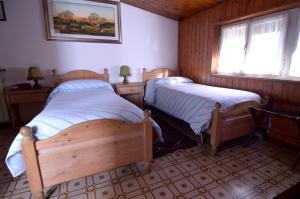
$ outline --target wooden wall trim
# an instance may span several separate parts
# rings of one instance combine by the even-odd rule
[[[280,82],[298,83],[300,84],[300,78],[296,78],[294,79],[292,78],[288,79],[273,77],[267,77],[250,75],[239,75],[231,74],[213,73],[212,71],[211,75],[212,77],[221,78],[240,78],[252,80],[271,80],[275,82],[277,81]]]

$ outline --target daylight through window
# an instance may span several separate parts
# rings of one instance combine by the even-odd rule
[[[256,18],[238,23],[224,26],[221,29],[221,37],[217,73],[236,74],[272,76],[291,77],[300,77],[300,24],[300,9],[299,8],[277,14]]]

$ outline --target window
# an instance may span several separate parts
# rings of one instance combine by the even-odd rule
[[[300,77],[300,9],[294,9],[287,12],[256,18],[231,25],[223,26],[221,29],[221,38],[219,52],[217,72],[220,73],[239,74],[252,75],[275,76],[284,77]]]
[[[293,76],[300,77],[300,40],[298,39],[298,42],[297,47],[292,56],[291,66],[289,67],[291,67],[289,71],[289,76]],[[300,37],[300,33],[299,36],[298,38]]]
[[[242,66],[244,65],[245,55],[246,33],[247,35],[247,24],[241,24],[239,25],[232,26],[224,28],[223,27],[221,34],[222,34],[221,47],[220,53],[219,56],[219,64],[218,71],[221,72],[229,72],[240,73],[241,67]]]

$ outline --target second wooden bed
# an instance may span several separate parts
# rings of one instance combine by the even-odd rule
[[[152,125],[150,121],[150,112],[145,110],[145,117],[144,122],[135,124],[114,120],[93,120],[74,125],[62,131],[56,135],[48,139],[40,141],[35,140],[31,128],[25,127],[21,128],[20,132],[23,136],[22,149],[23,158],[25,163],[29,186],[34,198],[44,199],[43,188],[55,185],[82,177],[91,175],[140,161],[144,161],[147,170],[150,170],[152,158]],[[57,75],[55,70],[53,76],[54,85],[70,80],[79,79],[95,79],[108,81],[108,72],[106,68],[103,75],[90,71],[83,70],[77,71],[72,71],[64,75]]]
[[[249,106],[258,107],[262,106],[258,102],[250,100],[251,101],[244,101],[233,106],[229,108],[224,111],[221,111],[221,103],[216,103],[212,118],[211,124],[209,128],[207,129],[207,133],[210,134],[210,143],[212,147],[212,153],[216,154],[221,144],[221,143],[250,134],[255,130],[255,124],[250,113],[248,109]],[[172,70],[165,68],[160,68],[147,72],[145,68],[143,71],[143,80],[145,84],[150,80],[156,78],[177,76],[179,75],[177,71]]]

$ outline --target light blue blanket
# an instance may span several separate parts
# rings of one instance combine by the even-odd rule
[[[234,105],[243,101],[252,100],[259,102],[261,101],[260,96],[254,93],[240,90],[223,88],[215,87],[193,83],[193,81],[186,78],[176,77],[172,77],[170,78],[161,78],[152,80],[147,83],[145,99],[146,103],[155,107],[169,114],[190,124],[193,131],[197,134],[199,134],[208,128],[212,119],[212,114],[218,101],[221,105],[221,110],[225,110]]]
[[[86,81],[80,80],[63,83],[50,93],[50,95],[46,106],[43,111],[34,118],[27,126],[32,127],[35,137],[39,140],[43,140],[53,136],[65,129],[73,125],[90,120],[101,119],[112,119],[121,120],[126,122],[137,123],[143,122],[144,116],[143,111],[133,104],[115,94],[110,84],[96,80],[90,80]],[[25,167],[22,156],[21,147],[22,136],[18,133],[10,148],[6,158],[6,163],[11,173],[15,177],[21,174],[25,171]],[[160,128],[154,121],[153,124],[158,134],[159,140],[163,142]]]

